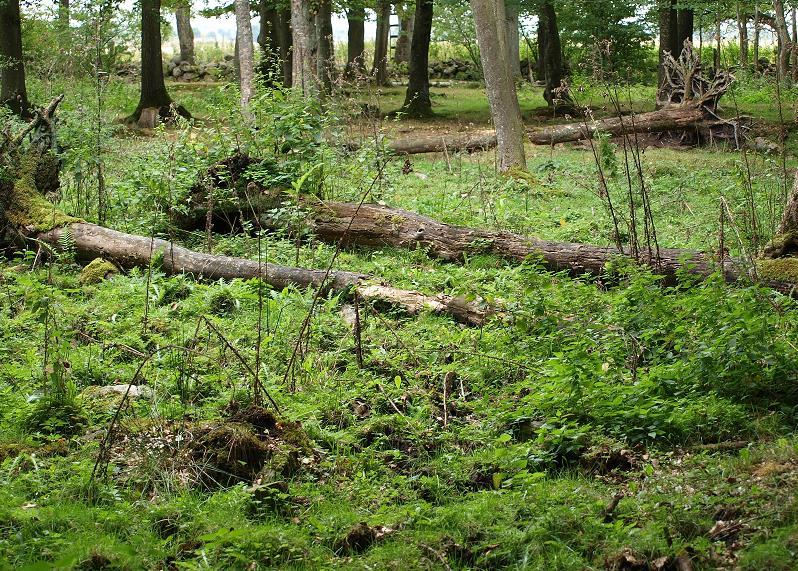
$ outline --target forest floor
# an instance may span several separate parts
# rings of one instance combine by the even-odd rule
[[[476,253],[459,265],[432,260],[423,250],[335,249],[308,236],[301,242],[279,235],[224,234],[212,237],[213,252],[306,267],[350,269],[379,276],[397,287],[481,298],[504,305],[507,315],[471,329],[440,315],[409,316],[388,307],[360,305],[362,365],[339,296],[322,297],[314,307],[313,292],[264,289],[257,281],[208,282],[164,275],[157,265],[86,284],[69,252],[41,265],[30,252],[0,266],[0,566],[12,569],[497,569],[795,569],[798,564],[798,351],[796,302],[754,284],[726,285],[716,276],[701,283],[688,277],[668,288],[646,271],[623,267],[611,276],[578,279]],[[134,106],[135,86],[111,84],[106,91],[105,157],[110,227],[146,235],[154,233],[204,250],[206,234],[170,229],[166,207],[181,208],[181,198],[206,167],[240,147],[267,156],[284,141],[306,144],[313,164],[299,163],[300,172],[324,173],[313,182],[326,199],[381,201],[452,223],[513,231],[548,239],[612,245],[612,219],[598,190],[595,156],[583,145],[526,148],[531,177],[520,180],[496,176],[493,153],[412,156],[409,164],[373,149],[342,157],[334,146],[321,148],[306,108],[288,100],[259,102],[265,127],[248,133],[234,123],[235,95],[222,86],[174,87],[174,96],[204,120],[199,126],[132,134],[112,122]],[[719,247],[722,198],[727,203],[724,246],[737,255],[768,238],[778,220],[786,170],[795,164],[791,141],[784,157],[714,149],[647,148],[639,155],[660,245],[714,251]],[[95,219],[90,86],[76,87],[64,103],[62,137],[66,152],[60,207],[86,219]],[[487,106],[480,90],[462,86],[434,90],[438,118],[429,123],[358,119],[357,129],[394,133],[487,127]],[[628,217],[622,148],[603,143],[601,159],[620,218]],[[736,94],[742,111],[773,127],[779,119],[763,87]],[[252,406],[250,370],[257,362],[263,386],[280,406],[281,415]],[[102,441],[122,399],[108,387],[133,381],[142,390],[122,407],[110,446]],[[538,123],[539,92],[524,88],[520,99],[530,125]],[[398,107],[403,90],[393,88],[379,109]],[[42,101],[60,85],[34,84],[33,92]],[[646,109],[648,88],[639,87],[634,105]],[[786,93],[783,113],[792,121],[793,94]],[[311,306],[312,326],[299,336]],[[294,350],[299,355],[295,368],[286,368]],[[297,216],[288,206],[275,215]]]

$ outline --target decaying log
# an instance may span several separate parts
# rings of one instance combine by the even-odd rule
[[[551,126],[541,129],[528,131],[528,135],[531,142],[538,145],[548,145],[583,140],[592,138],[598,133],[604,133],[613,136],[635,133],[660,133],[670,131],[679,131],[702,128],[706,121],[706,113],[700,106],[688,105],[667,107],[656,111],[622,117],[617,117],[594,121],[586,120],[582,122]]]
[[[497,143],[495,131],[485,130],[453,135],[437,136],[426,136],[388,140],[385,145],[393,154],[400,155],[451,152],[473,152],[493,149]],[[362,146],[358,143],[351,142],[346,145],[347,150],[356,151]]]
[[[469,255],[485,253],[520,263],[530,258],[539,258],[547,269],[554,271],[568,271],[572,274],[592,273],[598,275],[605,273],[607,264],[622,255],[631,256],[630,251],[618,252],[617,247],[543,240],[506,231],[497,231],[450,225],[410,211],[374,204],[358,204],[326,201],[307,206],[312,212],[310,223],[317,238],[328,243],[377,247],[422,248],[431,256],[448,261],[461,261]],[[639,262],[652,268],[653,272],[672,278],[682,268],[699,275],[708,275],[715,270],[715,263],[712,257],[694,251],[660,248],[659,255],[640,252]],[[735,264],[730,259],[724,266],[724,273],[730,282],[740,277]]]
[[[552,271],[567,271],[572,275],[589,274],[604,275],[610,265],[622,256],[632,260],[633,254],[627,247],[620,253],[616,247],[542,240],[505,231],[488,230],[452,225],[406,210],[375,204],[361,204],[327,201],[307,198],[301,206],[309,213],[306,222],[316,238],[326,243],[350,246],[382,247],[387,246],[408,249],[423,248],[430,256],[446,261],[459,262],[470,255],[488,254],[519,263],[531,258],[540,260],[544,267]],[[779,273],[769,260],[758,260],[755,273],[744,261],[725,256],[722,269],[716,255],[682,249],[659,248],[659,251],[639,251],[635,263],[650,267],[655,274],[664,275],[666,284],[674,284],[677,272],[684,271],[693,275],[707,276],[721,269],[726,281],[731,283],[749,277],[758,277],[761,284],[793,296],[798,282],[798,272]],[[260,223],[264,229],[279,230],[284,228],[276,221],[264,215]],[[205,222],[204,212],[199,211],[194,219],[194,227]],[[234,216],[241,211],[237,210],[227,214]]]
[[[33,238],[57,250],[65,243],[71,244],[78,259],[89,260],[100,257],[123,268],[148,267],[155,259],[167,275],[187,274],[206,279],[260,278],[273,287],[282,289],[288,286],[322,288],[345,293],[353,290],[363,299],[402,308],[407,314],[415,315],[425,311],[449,315],[459,322],[473,326],[481,326],[492,311],[479,302],[469,302],[457,297],[441,294],[432,296],[413,291],[391,287],[363,274],[338,270],[327,271],[284,266],[252,260],[197,252],[160,239],[128,234],[87,223],[75,223],[36,234]],[[64,240],[66,232],[71,236]]]

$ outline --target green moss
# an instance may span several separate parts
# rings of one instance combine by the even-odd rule
[[[40,233],[81,221],[64,213],[58,209],[43,196],[39,192],[35,180],[38,162],[40,157],[33,152],[20,159],[20,168],[13,186],[6,215],[9,222],[16,227]]]
[[[118,272],[117,267],[112,263],[101,258],[96,258],[85,267],[84,267],[80,274],[79,281],[82,285],[88,285],[100,283],[107,277]]]
[[[764,250],[765,256],[771,258],[777,258],[785,256],[798,245],[798,233],[794,232],[787,232],[785,233],[775,235],[765,247]]]
[[[756,264],[759,276],[764,279],[785,282],[798,283],[798,258],[790,257],[785,258],[767,259],[759,259]]]

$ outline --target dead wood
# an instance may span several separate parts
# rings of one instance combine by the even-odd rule
[[[479,302],[469,302],[457,297],[442,294],[430,295],[389,286],[364,274],[338,270],[307,269],[260,262],[253,260],[197,252],[160,239],[128,234],[87,223],[74,223],[30,236],[58,251],[63,243],[71,243],[78,258],[88,260],[101,257],[123,268],[146,267],[156,262],[167,275],[188,274],[198,278],[210,279],[259,278],[271,286],[280,289],[291,286],[303,288],[322,288],[346,294],[353,292],[364,300],[401,309],[412,316],[427,311],[447,315],[464,324],[475,326],[481,326],[492,311]],[[70,234],[69,239],[63,239],[66,232]]]
[[[567,271],[572,275],[588,274],[602,275],[607,273],[612,263],[623,257],[649,267],[655,274],[665,276],[665,284],[675,283],[677,273],[681,271],[705,277],[719,270],[729,283],[749,278],[748,263],[726,256],[721,267],[716,255],[691,250],[663,248],[640,252],[635,260],[629,247],[620,252],[616,247],[544,240],[509,232],[450,225],[410,211],[381,205],[337,202],[306,198],[300,206],[308,213],[305,223],[311,230],[314,237],[326,243],[350,246],[382,247],[387,246],[408,249],[423,248],[431,257],[459,263],[472,254],[489,254],[518,263],[535,258],[551,271]],[[786,294],[792,294],[798,282],[793,276],[762,272],[763,267],[758,267],[762,284]],[[284,230],[280,222],[264,215],[260,220],[263,229]],[[205,221],[205,211],[198,210],[196,216],[187,218],[188,228],[200,227]],[[216,214],[223,216],[235,217],[242,211],[236,208]],[[269,196],[265,200],[274,201],[275,197]]]
[[[538,145],[550,145],[568,142],[573,142],[592,138],[599,133],[603,133],[613,136],[635,133],[660,133],[670,131],[680,131],[699,128],[708,126],[705,113],[700,107],[690,104],[689,105],[669,107],[652,112],[593,121],[587,120],[582,122],[551,126],[546,128],[528,131],[528,135],[531,142]]]
[[[426,136],[388,140],[384,146],[394,154],[401,155],[429,153],[458,152],[474,152],[488,150],[493,148],[497,145],[496,133],[490,130],[459,134]],[[348,151],[356,151],[363,145],[359,143],[351,142],[345,145]]]

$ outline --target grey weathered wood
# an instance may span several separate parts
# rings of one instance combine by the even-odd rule
[[[260,278],[273,287],[280,289],[291,286],[303,288],[323,288],[345,293],[354,289],[362,299],[397,306],[412,315],[425,311],[449,315],[459,322],[479,327],[491,313],[491,309],[478,302],[469,302],[457,297],[442,294],[432,295],[392,287],[364,274],[339,270],[307,269],[260,262],[253,260],[197,252],[160,239],[128,234],[87,223],[75,223],[68,227],[76,254],[80,259],[87,260],[101,257],[123,268],[147,267],[156,256],[160,258],[162,270],[168,275],[187,274],[206,279]],[[36,239],[56,249],[60,248],[65,229],[58,228],[38,235]]]

